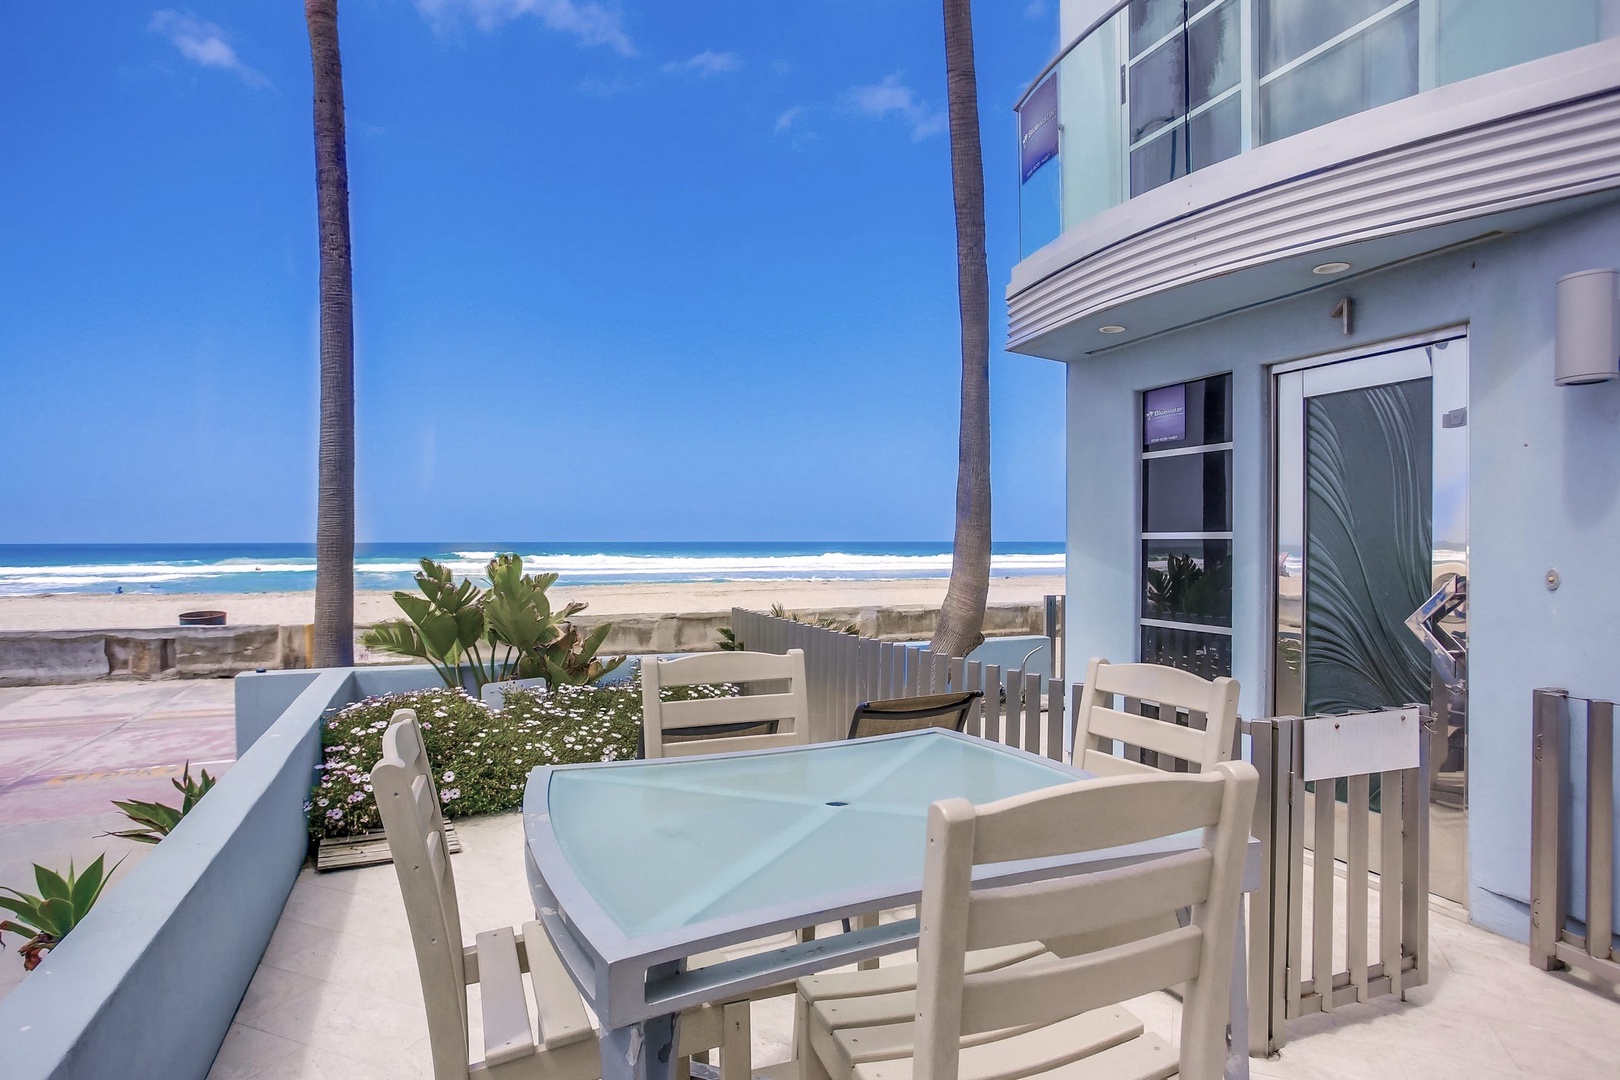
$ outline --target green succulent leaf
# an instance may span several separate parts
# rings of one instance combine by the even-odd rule
[[[71,888],[62,875],[45,867],[35,864],[36,884],[40,891],[41,899],[46,900],[55,898],[66,900],[71,894]],[[70,860],[69,877],[73,875],[72,865]]]
[[[59,939],[69,933],[77,921],[74,906],[69,898],[51,897],[43,901],[38,908],[40,930]]]
[[[77,878],[72,884],[71,903],[76,920],[89,910],[99,896],[105,880],[105,854],[97,857]]]

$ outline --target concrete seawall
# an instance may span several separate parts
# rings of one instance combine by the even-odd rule
[[[178,627],[145,629],[0,631],[0,686],[44,685],[102,680],[225,677],[248,671],[308,668],[312,636],[308,626],[247,625],[218,627]],[[601,651],[608,655],[706,651],[716,649],[719,629],[730,624],[730,611],[621,615],[603,619],[581,618],[575,621],[587,630],[606,620],[614,625]],[[869,607],[800,611],[804,618],[855,625],[862,636],[894,641],[927,639],[932,633],[939,609],[931,607]],[[986,612],[985,632],[988,637],[1044,633],[1043,612],[1040,604],[993,605]],[[357,631],[357,663],[372,664],[411,662],[359,647]]]

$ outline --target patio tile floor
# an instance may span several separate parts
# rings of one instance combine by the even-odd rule
[[[1406,1003],[1387,998],[1295,1021],[1279,1058],[1251,1060],[1253,1075],[1276,1080],[1516,1080],[1523,1078],[1612,1080],[1620,1071],[1613,1038],[1620,1029],[1620,994],[1579,974],[1538,972],[1527,963],[1525,946],[1478,929],[1457,918],[1457,908],[1437,901],[1431,921],[1431,984],[1410,991]],[[323,1080],[328,1077],[431,1079],[430,1057],[414,957],[392,867],[382,866],[325,874],[303,871],[213,1067],[210,1080]],[[521,820],[512,814],[458,822],[465,850],[454,858],[465,935],[530,918],[531,907],[523,870]],[[791,1049],[792,998],[784,997],[753,1006],[754,1062],[760,1068],[787,1060]],[[1180,1005],[1168,995],[1152,995],[1128,1003],[1146,1025],[1175,1039]]]

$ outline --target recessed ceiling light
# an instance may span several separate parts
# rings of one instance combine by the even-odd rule
[[[1122,325],[1111,324],[1102,326],[1098,328],[1100,333],[1113,335],[1126,332],[1126,327]]]
[[[1315,266],[1312,271],[1315,275],[1327,276],[1341,273],[1350,269],[1351,263],[1340,261],[1332,261]]]

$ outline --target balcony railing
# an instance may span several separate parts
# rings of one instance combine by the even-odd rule
[[[1620,35],[1620,0],[1333,0],[1131,0],[1127,3],[1090,5],[1101,14],[1044,69],[1018,103],[1020,146],[1020,245],[1022,258],[1098,213],[1154,188],[1257,147],[1421,92]]]

